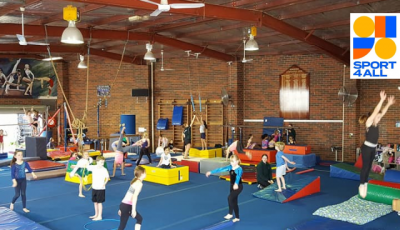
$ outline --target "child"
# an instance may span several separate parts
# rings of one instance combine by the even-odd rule
[[[233,210],[235,213],[235,219],[233,219],[233,222],[237,222],[240,221],[239,212],[238,201],[238,197],[241,192],[242,192],[243,188],[241,177],[243,173],[243,171],[241,167],[240,166],[240,161],[239,157],[235,154],[233,154],[230,158],[230,165],[220,168],[215,169],[206,173],[206,175],[208,178],[211,174],[216,173],[227,171],[229,171],[230,177],[230,193],[228,197],[229,212],[228,213],[224,218],[228,220],[232,218],[233,216]]]
[[[69,161],[70,160],[79,160],[78,155],[78,153],[76,152],[71,152],[70,157]]]
[[[147,133],[144,133],[141,140],[140,139],[141,147],[139,157],[137,160],[136,165],[139,165],[141,160],[143,156],[143,155],[147,155],[148,159],[149,159],[149,163],[153,163],[152,162],[149,149],[150,145],[150,139],[149,141]]]
[[[116,169],[119,165],[121,168],[121,174],[122,176],[126,175],[124,172],[124,166],[125,168],[124,159],[124,152],[122,144],[123,142],[123,138],[125,127],[125,125],[121,130],[119,139],[115,149],[114,148],[115,154],[115,156],[113,168],[113,173],[111,177],[114,177],[115,175]]]
[[[131,182],[131,184],[126,194],[121,203],[119,208],[118,215],[120,215],[120,224],[117,230],[124,230],[128,221],[130,215],[131,216],[136,219],[135,230],[140,230],[143,218],[136,210],[138,196],[142,190],[143,184],[142,182],[146,176],[145,168],[140,166],[136,166],[134,173],[135,177]]]
[[[261,138],[262,140],[262,149],[266,149],[268,148],[269,140],[268,141],[269,137],[268,134],[263,134]]]
[[[21,194],[22,198],[23,210],[26,214],[27,213],[31,211],[26,208],[26,186],[27,188],[26,174],[25,170],[26,170],[30,173],[32,173],[32,176],[35,180],[37,177],[30,167],[28,163],[23,161],[23,157],[22,152],[15,152],[14,156],[11,162],[11,176],[13,184],[12,187],[16,188],[15,189],[15,194],[10,205],[10,210],[14,210],[14,204]]]
[[[182,136],[182,142],[184,142],[184,145],[185,151],[183,155],[184,160],[185,159],[188,159],[188,154],[191,147],[191,128],[196,117],[195,114],[190,124],[190,125],[186,123],[185,122],[184,129]]]
[[[253,149],[256,144],[257,143],[253,143],[252,141],[254,136],[251,134],[250,133],[249,138],[247,142],[247,144],[245,148],[248,149]]]
[[[172,164],[170,152],[169,148],[168,146],[164,148],[164,153],[161,154],[160,160],[158,165],[157,166],[157,167],[166,168],[173,168],[176,166],[172,166]]]
[[[289,141],[288,145],[296,145],[296,143],[294,139],[293,140],[293,136],[289,136]]]
[[[47,149],[55,149],[54,139],[52,138],[53,137],[49,138],[49,141],[47,145],[46,144]]]
[[[86,167],[93,162],[93,159],[89,157],[89,153],[88,152],[84,152],[82,157],[83,158],[79,160],[73,170],[70,174],[70,176],[71,178],[75,176],[75,175],[79,177],[80,181],[79,190],[79,197],[85,197],[82,192],[83,182],[83,177],[85,177],[87,173]]]
[[[283,176],[286,175],[286,162],[288,162],[294,165],[295,163],[288,160],[283,154],[283,152],[285,145],[283,142],[277,142],[275,145],[276,150],[278,151],[276,155],[276,182],[277,180],[278,189],[274,191],[278,192],[282,192],[282,189],[286,189],[286,187],[285,180]],[[281,185],[281,181],[282,183],[282,188]]]
[[[0,131],[0,153],[3,153],[4,151],[4,138],[2,137],[7,136],[7,132],[2,130],[1,128]]]
[[[206,134],[205,131],[207,129],[207,125],[205,120],[203,120],[202,116],[200,116],[200,120],[196,117],[197,122],[200,124],[200,133],[202,146],[202,150],[207,150]]]
[[[89,217],[95,221],[100,220],[102,220],[102,213],[103,207],[102,203],[106,202],[105,201],[105,187],[109,179],[109,175],[108,171],[104,166],[105,158],[102,156],[98,156],[96,159],[96,165],[94,165],[88,166],[88,170],[93,172],[92,173],[92,200],[94,204],[95,213],[94,215]]]
[[[183,150],[179,148],[175,147],[174,146],[174,141],[175,140],[171,139],[168,146],[169,146],[170,152],[174,153],[177,152],[183,152]]]

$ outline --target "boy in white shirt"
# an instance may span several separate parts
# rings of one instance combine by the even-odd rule
[[[166,168],[173,168],[176,166],[172,166],[172,164],[170,152],[170,148],[168,146],[164,148],[164,152],[161,155],[159,163],[157,166],[157,167]]]
[[[107,168],[104,167],[105,158],[102,156],[98,156],[97,159],[97,164],[88,166],[88,170],[93,172],[92,173],[92,200],[94,204],[95,214],[95,215],[88,217],[95,221],[98,220],[102,220],[102,212],[103,208],[102,203],[105,202],[105,187],[109,179],[109,174]]]

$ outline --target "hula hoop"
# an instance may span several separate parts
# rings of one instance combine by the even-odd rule
[[[193,95],[191,95],[191,101],[193,109],[193,112],[195,112],[195,107],[193,97]]]
[[[93,224],[93,223],[97,223],[107,221],[121,222],[119,220],[113,219],[102,219],[104,220],[96,221],[92,221],[85,224],[84,227],[85,230],[91,230],[87,228],[87,226]],[[116,230],[119,228],[113,228],[111,229],[106,229],[109,230]]]

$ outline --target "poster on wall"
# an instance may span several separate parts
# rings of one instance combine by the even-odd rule
[[[297,66],[295,65],[280,75],[280,117],[287,119],[310,119],[309,106],[309,95],[310,83],[309,74]]]
[[[23,98],[46,99],[57,99],[57,84],[55,75],[51,63],[49,62],[32,59],[12,59],[0,58],[0,97],[4,98],[8,97],[13,98]]]

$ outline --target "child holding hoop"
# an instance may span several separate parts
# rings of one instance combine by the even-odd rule
[[[85,198],[83,197],[85,197],[82,192],[83,184],[83,179],[86,175],[87,177],[88,170],[86,169],[88,165],[90,165],[93,161],[94,160],[90,157],[88,152],[84,152],[82,157],[77,163],[75,166],[71,166],[74,168],[72,172],[71,172],[69,176],[71,177],[78,176],[80,181],[79,190],[79,197]]]

